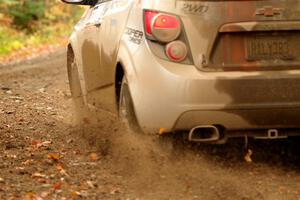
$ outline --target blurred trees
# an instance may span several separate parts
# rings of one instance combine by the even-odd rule
[[[30,29],[32,28],[32,23],[39,20],[44,17],[45,12],[45,8],[46,6],[44,1],[28,0],[23,0],[25,1],[20,1],[12,3],[9,6],[9,10],[8,14],[11,16],[15,25],[21,28],[25,28]]]
[[[0,0],[0,23],[4,21],[4,22],[9,23],[19,29],[25,29],[29,31],[34,31],[37,26],[42,23],[46,23],[46,24],[58,22],[60,20],[64,21],[72,19],[74,16],[76,19],[76,13],[78,16],[78,7],[74,6],[71,7],[64,4],[59,0]]]
[[[22,49],[30,47],[35,47],[46,44],[51,44],[56,43],[63,38],[66,38],[70,33],[74,26],[75,22],[79,19],[85,8],[78,6],[74,6],[62,3],[60,0],[0,0],[0,63],[1,61],[1,57],[6,56],[18,50],[22,51]]]

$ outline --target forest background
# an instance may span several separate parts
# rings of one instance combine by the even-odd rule
[[[54,46],[64,45],[75,24],[79,19],[85,8],[78,6],[73,6],[62,3],[60,0],[0,0],[0,63],[3,63],[30,56],[38,53],[42,51],[46,51]]]

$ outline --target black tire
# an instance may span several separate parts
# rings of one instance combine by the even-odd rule
[[[128,129],[134,132],[142,132],[140,128],[136,117],[133,103],[128,84],[126,77],[123,77],[121,86],[119,102],[119,117],[123,123],[127,126]]]
[[[75,125],[81,125],[83,121],[83,117],[86,109],[85,108],[84,102],[82,94],[83,94],[81,89],[78,71],[77,64],[74,55],[73,51],[71,49],[68,51],[67,58],[67,65],[69,84],[70,90],[73,102],[74,109],[74,117],[73,117]]]

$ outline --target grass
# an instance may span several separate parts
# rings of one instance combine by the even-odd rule
[[[20,49],[25,46],[24,41],[25,36],[23,33],[19,33],[15,30],[7,27],[1,26],[0,29],[0,56],[4,56],[9,54],[13,51],[19,49]]]

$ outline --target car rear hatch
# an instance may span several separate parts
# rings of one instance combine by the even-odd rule
[[[300,68],[300,0],[233,0],[229,1],[221,0],[201,0],[196,1],[170,0],[150,1],[144,0],[145,9],[157,10],[178,15],[182,21],[185,35],[188,41],[194,64],[199,70],[199,80],[191,76],[190,81],[180,85],[174,83],[174,89],[181,88],[184,93],[179,92],[177,97],[171,100],[181,99],[184,105],[194,106],[192,110],[206,110],[202,122],[220,124],[233,123],[241,125],[240,120],[247,122],[253,127],[299,127],[294,110],[298,110],[300,106],[300,70],[290,70]],[[201,116],[186,115],[188,120],[197,118],[201,122]],[[219,115],[218,110],[223,110],[225,115]],[[233,114],[235,118],[231,118],[226,114]],[[210,110],[217,110],[215,114]],[[266,71],[275,69],[279,71]],[[212,71],[218,73],[208,73]],[[204,73],[201,71],[209,71]]]
[[[241,0],[230,1],[224,0],[215,1],[217,0],[188,1],[178,0],[175,6],[177,11],[181,12],[182,18],[190,45],[191,50],[195,65],[201,70],[210,71],[254,70],[269,70],[292,69],[300,67],[300,0],[287,0],[283,1],[273,0],[253,0],[249,1]]]

